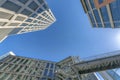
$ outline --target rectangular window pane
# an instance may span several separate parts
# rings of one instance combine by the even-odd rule
[[[47,63],[46,68],[49,68],[49,65],[51,64]]]
[[[52,63],[50,68],[54,68],[54,63],[53,65]]]
[[[28,16],[31,14],[32,14],[32,12],[26,9],[25,9],[20,13]]]
[[[40,13],[44,11],[42,8],[39,8],[37,12]]]
[[[25,17],[17,16],[15,20],[20,21],[24,21],[26,18]]]
[[[13,16],[13,14],[11,14],[0,11],[0,18],[5,19],[11,19]]]
[[[21,23],[12,23],[7,26],[17,26]]]
[[[20,2],[24,4],[29,0],[17,0]]]
[[[0,26],[4,26],[7,22],[0,22]]]
[[[16,12],[22,7],[20,6],[19,6],[16,4],[10,1],[6,1],[1,7],[2,7],[9,10]]]
[[[48,70],[49,69],[45,69],[44,74],[44,76],[47,76]]]
[[[32,2],[27,6],[30,8],[35,11],[38,7],[38,6],[34,1]]]
[[[43,0],[39,0],[37,1],[41,4],[45,2]]]

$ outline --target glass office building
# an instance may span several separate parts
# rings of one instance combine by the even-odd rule
[[[8,35],[16,34],[20,34],[23,33],[36,31],[45,29],[49,26],[56,21],[56,19],[53,14],[52,12],[45,1],[46,0],[0,0],[0,41],[4,40]]]
[[[103,80],[120,80],[120,69],[119,68],[117,69],[109,70],[98,72],[97,73],[97,77],[99,74],[99,78]]]
[[[70,66],[78,62],[79,62],[79,57],[71,56],[65,59],[58,62],[56,62],[44,60],[29,58],[25,57],[17,56],[12,52],[10,52],[2,56],[0,56],[0,80],[98,80],[96,76],[92,73],[86,74],[81,75],[77,73],[78,72],[70,67]]]
[[[91,23],[92,27],[97,28],[120,28],[120,14],[119,16],[120,12],[120,0],[81,0],[81,2],[85,12],[88,16]]]

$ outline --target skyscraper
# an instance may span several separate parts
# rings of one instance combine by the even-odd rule
[[[0,41],[4,40],[8,35],[17,34],[19,34],[29,32],[41,30],[45,29],[49,26],[56,21],[56,20],[53,14],[45,1],[46,0],[0,0]]]
[[[88,16],[91,23],[92,27],[99,28],[120,28],[120,14],[119,16],[120,12],[120,0],[81,0],[81,2],[85,12]]]
[[[79,62],[79,57],[77,57],[71,56],[58,62],[56,62],[44,60],[29,58],[18,56],[17,56],[12,52],[10,52],[2,56],[0,56],[0,80],[98,80],[96,76],[92,73],[88,74],[79,75],[76,70],[70,67],[72,65],[78,62]]]

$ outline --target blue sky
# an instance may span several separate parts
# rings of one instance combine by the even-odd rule
[[[80,0],[47,0],[47,2],[49,6],[54,14],[57,20],[55,23],[45,30],[41,31],[34,32],[20,35],[16,35],[8,37],[8,38],[1,43],[0,44],[0,55],[2,55],[10,51],[13,51],[16,55],[28,57],[43,59],[55,61],[58,61],[65,58],[65,57],[72,56],[79,56],[82,58],[97,55],[103,53],[109,52],[117,50],[120,50],[120,30],[119,28],[115,29],[107,28],[92,28],[88,18],[86,14],[84,13]]]

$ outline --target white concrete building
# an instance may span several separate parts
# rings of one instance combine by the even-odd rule
[[[0,0],[0,41],[4,40],[8,35],[16,34],[20,34],[23,33],[36,31],[45,29],[49,26],[56,21],[56,19],[51,11],[47,5],[48,4],[44,1],[46,0]]]

